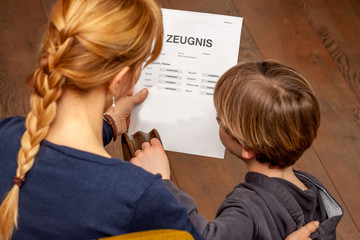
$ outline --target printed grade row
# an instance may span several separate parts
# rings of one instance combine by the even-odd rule
[[[177,68],[172,67],[170,63],[159,62],[155,61],[151,65],[144,69],[143,74],[143,86],[149,88],[155,87],[158,89],[171,91],[180,92],[191,94],[212,95],[217,81],[219,77],[219,74],[209,73],[202,73],[195,70],[185,70]]]

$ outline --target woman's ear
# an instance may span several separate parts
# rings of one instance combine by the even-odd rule
[[[255,152],[253,150],[245,148],[244,146],[242,149],[242,156],[243,158],[248,160],[254,158],[255,156]]]
[[[109,86],[108,87],[109,92],[114,95],[115,94],[117,93],[115,92],[119,90],[115,89],[119,86],[123,86],[127,87],[127,84],[125,84],[128,79],[128,75],[130,72],[130,68],[129,66],[125,66],[118,72],[110,82]],[[123,93],[120,94],[123,95]],[[126,88],[125,90],[127,91]]]

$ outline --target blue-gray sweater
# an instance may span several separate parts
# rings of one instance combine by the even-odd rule
[[[213,221],[208,221],[198,213],[197,207],[193,199],[187,194],[178,189],[170,180],[165,180],[165,183],[175,196],[178,201],[184,203],[188,209],[188,215],[197,229],[206,239],[217,240],[249,240],[253,239],[264,240],[276,240],[285,239],[289,234],[310,221],[317,220],[320,222],[320,226],[316,232],[311,235],[312,239],[332,240],[336,239],[336,228],[343,214],[342,208],[319,181],[309,174],[298,171],[294,171],[296,175],[308,188],[308,190],[303,191],[291,183],[285,180],[277,178],[271,178],[261,174],[253,172],[246,173],[245,183],[238,184],[226,198],[219,208],[216,217]]]
[[[196,240],[201,238],[188,218],[185,206],[178,203],[174,197],[164,184],[160,175],[153,175],[130,163],[119,159],[107,158],[67,147],[56,145],[44,140],[37,155],[33,166],[26,176],[26,181],[20,188],[18,229],[14,234],[12,239],[93,239],[137,231],[152,229],[182,229],[192,233]],[[14,117],[0,120],[0,202],[10,189],[17,167],[17,155],[20,145],[20,140],[24,131],[24,117]],[[112,135],[111,127],[105,124],[103,136],[105,144],[111,141]]]

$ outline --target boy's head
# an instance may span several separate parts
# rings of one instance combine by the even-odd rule
[[[269,162],[271,166],[277,166],[282,168],[293,165],[306,149],[310,147],[317,133],[320,122],[320,113],[318,101],[311,86],[298,72],[287,66],[276,62],[264,61],[258,62],[240,63],[223,74],[217,83],[214,94],[214,102],[217,113],[222,126],[242,147],[254,151],[256,158],[259,162]]]

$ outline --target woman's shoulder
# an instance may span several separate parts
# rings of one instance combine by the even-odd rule
[[[115,192],[119,187],[131,190],[132,187],[135,192],[141,191],[148,187],[154,180],[161,177],[160,175],[156,176],[129,162],[116,157],[106,157],[89,152],[66,146],[55,144],[45,140],[41,144],[40,150],[37,156],[38,159],[41,159],[43,164],[48,163],[49,166],[55,162],[58,170],[64,172],[71,171],[79,175],[80,174],[85,179],[90,176],[93,179],[101,179],[101,185],[109,187],[113,186]],[[81,168],[81,172],[77,170]]]
[[[24,130],[25,128],[25,118],[20,116],[15,116],[6,118],[0,120],[0,131],[4,131],[15,130],[22,127]]]
[[[13,117],[5,118],[1,120],[0,121],[0,138],[2,142],[6,142],[12,139],[16,138],[16,139],[20,138],[25,130],[25,117],[15,116]]]
[[[161,185],[162,188],[164,185],[162,182],[161,175],[159,174],[155,175],[127,161],[125,161],[121,159],[113,159],[120,162],[118,166],[114,168],[113,167],[112,171],[117,172],[117,176],[121,178],[122,178],[126,176],[127,181],[129,184],[133,184],[135,188],[139,189],[140,188],[144,192],[148,191],[148,189],[154,187],[152,186],[157,186]]]

